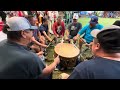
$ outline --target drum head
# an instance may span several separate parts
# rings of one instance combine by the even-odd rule
[[[68,58],[72,58],[78,56],[80,52],[80,50],[73,45],[68,43],[60,43],[55,46],[55,50],[56,54],[57,54],[62,57]]]

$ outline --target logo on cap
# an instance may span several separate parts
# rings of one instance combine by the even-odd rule
[[[92,22],[94,19],[95,18],[91,18]]]

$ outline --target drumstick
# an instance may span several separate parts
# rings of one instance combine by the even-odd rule
[[[53,37],[52,41],[48,44],[48,48],[54,39]]]
[[[52,42],[50,42],[47,47],[49,47],[51,43]]]
[[[73,42],[73,41],[71,43],[74,45],[74,47],[79,49]],[[85,58],[81,55],[81,52],[79,54],[85,60]],[[80,50],[81,51],[81,50]]]
[[[64,41],[62,36],[62,38],[61,43],[65,42]]]
[[[73,47],[80,49],[72,42],[74,41],[70,42],[75,46]]]

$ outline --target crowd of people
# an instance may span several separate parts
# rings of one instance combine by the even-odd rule
[[[65,78],[63,79],[120,79],[120,71],[119,67],[120,61],[120,28],[120,20],[116,21],[113,25],[107,27],[100,24],[99,23],[99,18],[96,16],[91,16],[91,18],[90,22],[83,27],[82,28],[82,23],[78,22],[79,16],[75,14],[74,14],[72,18],[72,22],[71,22],[66,29],[65,24],[64,20],[63,22],[63,17],[59,16],[58,12],[56,11],[30,11],[26,13],[27,12],[20,11],[16,11],[14,12],[1,12],[0,11],[2,20],[1,18],[2,25],[1,32],[6,35],[6,38],[0,42],[0,79],[52,79],[52,73],[55,69],[60,63],[60,59],[59,54],[56,58],[55,56],[53,63],[52,62],[49,66],[45,63],[46,49],[49,45],[49,43],[58,43],[57,40],[59,38],[64,38],[66,32],[66,36],[65,40],[69,42],[72,38],[75,44],[77,39],[79,39],[79,48],[80,50],[83,44],[84,44],[91,49],[91,50],[94,55],[92,59],[90,60],[79,63],[75,67],[73,71],[70,75],[65,74]],[[55,37],[51,38],[50,34],[51,34]]]

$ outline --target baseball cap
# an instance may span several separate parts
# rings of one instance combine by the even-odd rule
[[[75,15],[74,13],[73,18],[74,19],[78,19],[78,15]]]
[[[113,24],[114,25],[120,26],[120,20],[116,20]]]
[[[97,24],[98,22],[98,17],[96,16],[92,16],[90,22],[90,23]]]
[[[8,19],[6,23],[6,24],[11,28],[7,30],[10,31],[18,31],[32,29],[30,30],[38,29],[38,27],[36,26],[31,26],[30,22],[24,17],[12,17]]]
[[[104,29],[98,30],[100,29],[95,29],[91,31],[91,35],[96,38],[97,38],[97,36],[99,33],[104,31],[105,30],[109,30],[120,29],[120,27],[115,25],[111,25],[109,26],[102,28]]]
[[[112,25],[105,27],[101,30],[95,29],[92,31],[91,30],[91,35],[96,38],[98,39],[98,41],[104,49],[106,49],[110,51],[111,50],[113,52],[120,52],[120,27],[115,25]]]

